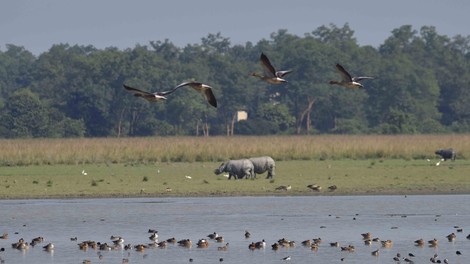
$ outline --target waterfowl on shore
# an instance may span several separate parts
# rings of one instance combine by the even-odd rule
[[[322,187],[316,184],[311,184],[307,186],[309,188],[313,191],[321,191]]]
[[[276,190],[287,191],[291,189],[291,185],[286,185],[288,186],[281,185],[283,186],[279,186],[274,189]]]
[[[372,77],[353,77],[345,70],[343,66],[338,63],[336,65],[337,72],[338,71],[342,78],[340,81],[333,80],[328,83],[333,84],[334,84],[342,86],[348,88],[353,88],[351,89],[358,88],[363,88],[363,86],[360,82],[361,80],[370,79],[375,79]]]
[[[3,233],[1,237],[0,235],[0,239],[6,239],[4,240],[8,239],[9,236],[8,233]]]
[[[276,71],[274,67],[272,65],[267,56],[263,53],[261,53],[260,58],[261,65],[262,65],[265,70],[265,75],[258,73],[255,72],[251,75],[257,77],[266,82],[272,84],[278,84],[287,83],[287,82],[283,77],[288,74],[292,72],[292,70]]]
[[[379,249],[376,250],[371,252],[371,255],[374,256],[379,256]]]

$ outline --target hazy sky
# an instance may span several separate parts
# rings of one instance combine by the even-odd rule
[[[332,23],[341,28],[346,22],[355,32],[355,37],[360,45],[371,45],[377,47],[390,35],[392,30],[406,24],[412,25],[417,31],[424,25],[435,26],[439,34],[452,37],[458,34],[465,36],[470,35],[470,1],[466,0],[328,0],[324,1],[308,0],[169,0],[23,0],[1,0],[0,5],[0,50],[5,51],[5,44],[12,44],[24,47],[36,55],[48,50],[53,44],[63,43],[85,45],[92,45],[100,49],[112,46],[122,49],[131,48],[138,44],[146,45],[151,41],[168,39],[179,47],[200,42],[201,38],[211,33],[221,32],[222,36],[230,38],[232,44],[243,44],[249,41],[255,43],[264,38],[269,39],[270,34],[280,29],[287,29],[289,33],[301,36],[316,29],[320,26]]]

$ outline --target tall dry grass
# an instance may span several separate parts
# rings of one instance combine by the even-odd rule
[[[166,137],[132,138],[99,138],[67,139],[28,139],[0,140],[0,166],[17,166],[51,164],[140,163],[167,162],[184,162],[217,161],[263,155],[269,155],[278,160],[347,159],[362,159],[391,158],[410,159],[433,158],[435,149],[453,147],[458,153],[458,158],[462,159],[467,157],[470,152],[470,135],[398,135],[394,136],[380,135],[364,135],[359,136],[341,135],[321,135],[317,136],[271,136],[201,137]]]

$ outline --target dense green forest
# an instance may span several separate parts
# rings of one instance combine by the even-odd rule
[[[36,56],[24,48],[10,44],[0,54],[0,138],[29,137],[101,137],[169,135],[228,135],[313,134],[322,133],[355,134],[465,133],[470,131],[470,36],[452,36],[439,35],[433,26],[425,26],[417,30],[408,24],[393,30],[379,47],[359,46],[348,23],[341,27],[332,24],[319,27],[303,37],[291,34],[286,30],[279,30],[255,44],[248,42],[243,45],[232,45],[230,39],[218,33],[203,37],[200,44],[189,44],[184,47],[176,47],[170,40],[154,41],[123,50],[112,47],[101,49],[95,47],[63,44],[53,45],[48,51]],[[168,100],[160,103],[150,103],[123,90],[123,83],[150,91],[165,91],[187,80],[195,80],[211,85],[218,102],[218,108],[211,107],[200,94],[191,89],[180,89],[168,96]],[[261,52],[266,53],[276,68],[295,70],[285,78],[290,82],[280,85],[270,85],[252,76],[252,72],[262,70],[259,61]],[[354,76],[364,75],[377,77],[363,82],[364,88],[352,90],[329,84],[329,80],[340,79],[335,67],[339,62]],[[237,122],[236,111],[246,111],[249,119]]]

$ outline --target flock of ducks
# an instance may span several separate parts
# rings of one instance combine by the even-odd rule
[[[147,232],[151,234],[148,238],[151,242],[136,244],[138,245],[125,244],[125,240],[120,236],[110,236],[110,243],[106,242],[97,242],[90,240],[83,241],[77,244],[79,250],[85,251],[90,250],[96,250],[100,260],[104,257],[101,251],[123,250],[127,251],[132,250],[142,253],[149,249],[158,248],[166,248],[171,244],[186,248],[192,248],[193,242],[189,239],[184,239],[178,240],[173,237],[159,242],[158,230],[150,229]],[[388,249],[393,248],[393,241],[388,239],[384,240],[372,236],[370,232],[360,234],[365,246],[370,246],[374,243],[378,243],[378,249],[371,251],[371,255],[378,257],[380,254],[380,248]],[[225,243],[224,238],[216,232],[208,234],[205,238],[199,239],[195,244],[197,248],[209,248],[212,242],[219,243]],[[13,249],[25,251],[45,241],[44,237],[35,237],[28,243],[22,238],[16,242],[11,244]],[[295,241],[282,238],[270,245],[271,250],[277,251],[282,248],[293,248],[297,245]],[[318,251],[324,241],[320,237],[301,241],[301,246],[309,248],[313,251]],[[427,241],[422,238],[414,241],[415,247],[424,247],[427,245],[434,248],[438,248],[439,242],[436,238]],[[356,247],[350,244],[342,246],[337,242],[329,242],[326,246],[338,248],[343,252],[356,252]],[[263,238],[261,241],[248,243],[248,249],[252,251],[265,249],[269,246]],[[408,263],[414,263],[415,254],[409,253],[407,257],[402,257],[399,252],[392,259],[397,263],[405,262]],[[436,253],[429,259],[431,263],[449,263],[448,259],[441,260]],[[53,243],[49,243],[41,247],[44,251],[53,252],[55,248]],[[217,251],[225,251],[229,250],[229,242],[217,247]],[[450,242],[454,242],[458,236],[453,232],[445,237]],[[251,238],[251,233],[245,229],[244,239],[247,240]],[[291,255],[280,259],[286,261],[291,259]],[[129,258],[122,258],[123,263],[129,263]],[[1,239],[8,239],[8,234],[4,233]],[[464,254],[459,250],[454,253],[459,256]],[[463,232],[463,229],[456,226],[457,232]],[[82,263],[91,263],[90,259],[86,259]],[[77,237],[72,237],[70,241],[77,241]],[[466,238],[470,241],[470,233]],[[0,252],[5,251],[5,248],[1,248]],[[341,261],[345,260],[344,256]],[[223,261],[222,257],[219,261]],[[189,262],[193,262],[192,258]],[[130,256],[130,251],[127,255]]]
[[[210,105],[217,108],[217,101],[213,93],[212,87],[206,84],[194,81],[189,82],[184,82],[169,90],[165,91],[149,92],[123,84],[124,88],[128,91],[132,93],[137,97],[141,97],[150,102],[158,102],[166,100],[166,96],[171,94],[181,87],[190,87],[202,94]],[[264,70],[263,74],[255,72],[251,74],[251,75],[260,79],[270,84],[276,85],[289,82],[283,78],[294,70],[276,70],[267,56],[263,53],[260,54],[260,62]],[[333,80],[328,83],[338,85],[348,88],[356,89],[357,88],[364,88],[360,81],[368,79],[373,79],[373,77],[354,77],[344,69],[342,65],[336,63],[336,68],[341,76],[341,80]]]
[[[316,184],[310,184],[306,187],[313,191],[318,192],[319,192],[323,189],[322,188],[320,185]],[[292,189],[292,186],[290,185],[282,185],[275,188],[276,191],[288,191]],[[328,186],[328,191],[332,192],[336,190],[337,190],[337,186],[335,185],[330,185],[332,186]]]

